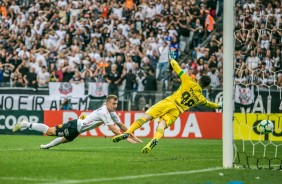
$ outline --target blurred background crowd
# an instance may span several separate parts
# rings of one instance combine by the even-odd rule
[[[108,93],[118,94],[119,89],[124,91],[124,97],[136,102],[147,92],[146,100],[147,104],[155,104],[155,92],[175,91],[180,86],[180,80],[176,77],[169,64],[169,55],[175,57],[181,67],[187,74],[196,79],[205,74],[209,75],[212,79],[211,88],[222,88],[223,73],[222,69],[223,63],[222,34],[223,0],[115,0],[111,1],[101,0],[0,0],[1,4],[0,11],[1,15],[0,24],[0,79],[1,87],[25,87],[35,89],[48,88],[49,82],[60,82],[83,83],[87,86],[89,82],[105,82],[109,83]],[[282,8],[280,0],[236,0],[235,33],[235,81],[239,83],[260,85],[264,86],[282,85],[281,64],[281,14]],[[133,90],[137,95],[132,96]]]
[[[251,0],[247,1],[237,1],[235,9],[236,14],[235,37],[235,57],[236,61],[235,82],[248,85],[249,84],[259,86],[261,88],[269,89],[270,88],[277,89],[277,87],[282,87],[282,79],[281,46],[282,24],[281,19],[282,5],[280,0]]]

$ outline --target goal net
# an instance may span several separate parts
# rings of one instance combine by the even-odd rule
[[[234,126],[234,166],[250,168],[267,169],[273,169],[282,170],[282,113],[282,77],[281,38],[282,32],[281,9],[275,1],[258,1],[252,0],[246,1],[240,0],[235,2],[234,55],[234,69],[234,116],[233,120]],[[271,120],[274,125],[274,132],[267,134],[261,134],[258,125],[263,120]]]

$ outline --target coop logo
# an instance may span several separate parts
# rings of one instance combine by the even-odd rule
[[[1,115],[0,116],[0,130],[4,130],[7,129],[12,130],[15,125],[20,119],[24,119],[31,123],[39,123],[39,117],[35,116],[26,116],[24,115],[17,117],[13,115],[7,115],[9,116]]]
[[[281,128],[277,127],[278,123],[277,124],[274,120],[270,120],[272,121],[274,125],[274,129],[272,133],[268,134],[264,134],[265,140],[269,140],[270,134],[271,134],[276,137],[281,138],[282,138],[282,132]],[[262,120],[258,120],[254,122],[253,125],[253,130],[255,134],[260,135],[261,135],[261,134],[258,127],[259,127],[259,125]]]
[[[60,84],[59,88],[59,92],[62,94],[66,95],[72,92],[73,89],[71,84],[67,82],[64,82]]]

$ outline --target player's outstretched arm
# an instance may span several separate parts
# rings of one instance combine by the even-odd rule
[[[219,104],[211,102],[207,100],[206,99],[206,103],[202,104],[205,105],[207,107],[217,109],[222,109],[223,105],[223,102],[217,103]]]
[[[116,135],[118,135],[123,134],[113,125],[108,125],[109,129]],[[125,139],[130,143],[134,144],[138,143],[137,142],[130,138]]]
[[[192,80],[192,78],[191,78],[187,75],[182,75],[186,73],[180,68],[180,67],[176,60],[172,59],[170,59],[170,63],[173,69],[180,78],[182,81],[186,79],[187,80]]]
[[[172,59],[170,59],[170,63],[173,69],[176,73],[179,77],[180,76],[184,73],[180,67],[176,60]]]
[[[217,103],[219,104],[211,102],[206,99],[202,94],[199,99],[200,99],[199,102],[200,100],[199,104],[200,104],[207,107],[215,109],[221,109],[223,104],[223,102]]]
[[[143,141],[131,133],[130,136],[134,141],[141,143],[143,143]]]
[[[129,129],[122,123],[116,123],[119,127],[119,128],[125,132]],[[143,143],[144,142],[135,136],[136,135],[131,134],[130,133],[130,137],[137,142]]]

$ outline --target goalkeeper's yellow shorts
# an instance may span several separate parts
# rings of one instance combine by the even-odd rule
[[[163,120],[165,120],[167,127],[171,126],[176,120],[180,115],[180,111],[179,110],[174,103],[166,99],[163,100],[154,105],[145,112],[150,115],[155,119],[159,117],[159,122]]]

